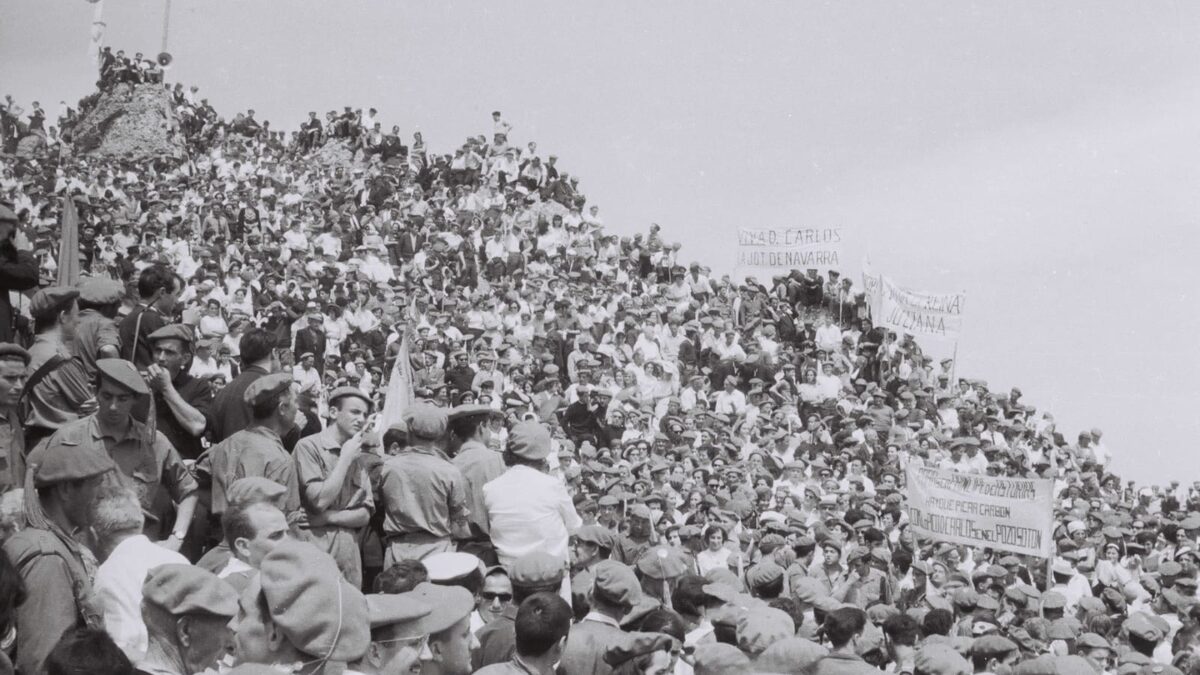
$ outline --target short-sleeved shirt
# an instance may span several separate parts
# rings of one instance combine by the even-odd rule
[[[331,426],[320,432],[300,439],[293,452],[301,502],[311,515],[320,512],[314,505],[322,484],[329,477],[338,461],[342,444],[338,441],[336,427]],[[375,509],[370,479],[361,454],[352,464],[334,502],[327,510],[337,511],[361,508]]]
[[[30,376],[56,355],[66,360],[36,383],[25,395],[29,408],[26,425],[54,430],[80,418],[79,411],[83,404],[95,397],[91,379],[87,375],[83,362],[73,354],[61,339],[44,334],[36,337],[29,349],[31,360],[28,371]]]
[[[293,459],[285,449],[281,439],[273,430],[260,426],[252,426],[237,433],[210,449],[205,463],[212,475],[212,512],[218,515],[223,514],[227,506],[227,489],[232,483],[241,478],[253,476],[267,478],[287,488],[287,498],[284,511],[291,513],[300,509],[299,487]]]
[[[471,514],[468,520],[484,534],[490,533],[483,507],[483,488],[487,483],[503,474],[506,468],[501,455],[476,441],[467,441],[461,448],[451,461],[461,472],[466,482],[467,492],[467,503]]]
[[[448,539],[453,533],[451,522],[468,517],[466,482],[461,472],[438,451],[411,447],[385,461],[382,472],[382,485],[383,507],[385,511],[384,532],[389,535],[424,533]]]
[[[108,346],[120,350],[120,338],[116,322],[94,309],[86,309],[79,312],[74,334],[75,351],[84,365],[84,369],[89,379],[93,377],[97,370],[96,362],[100,348]]]
[[[180,423],[162,395],[155,392],[154,397],[157,429],[166,437],[184,459],[195,460],[203,451],[201,439],[203,434],[194,436]],[[205,416],[207,424],[209,407],[213,399],[212,383],[208,380],[194,377],[182,371],[175,379],[173,383],[176,390],[186,403]]]

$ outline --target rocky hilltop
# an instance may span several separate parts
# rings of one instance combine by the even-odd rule
[[[96,102],[73,129],[72,151],[77,154],[136,160],[170,157],[180,159],[185,155],[185,141],[179,129],[170,94],[159,84],[118,84],[109,90],[98,93]]]

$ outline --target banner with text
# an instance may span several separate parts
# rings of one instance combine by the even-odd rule
[[[821,270],[840,269],[843,237],[840,227],[823,228],[739,228],[736,267],[739,274],[783,275],[795,270],[814,268]]]
[[[872,303],[872,309],[879,308],[874,317],[875,324],[917,336],[957,339],[961,333],[965,293],[941,294],[915,291],[899,286],[886,276],[880,274],[878,288],[878,303]],[[864,275],[864,285],[869,283]]]
[[[906,469],[906,492],[909,521],[915,532],[941,541],[1039,557],[1050,557],[1053,540],[1053,481],[1046,479],[1006,478],[911,466]]]

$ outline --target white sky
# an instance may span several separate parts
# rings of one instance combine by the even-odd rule
[[[580,180],[612,230],[623,235],[660,222],[669,240],[684,241],[684,255],[728,272],[738,226],[841,226],[848,237],[849,273],[868,249],[876,267],[909,286],[969,292],[959,371],[1001,387],[1020,384],[1028,400],[1051,408],[1068,434],[1093,425],[1104,430],[1121,474],[1140,480],[1200,477],[1192,445],[1200,434],[1200,359],[1196,356],[1200,177],[1200,3],[1063,0],[1055,3],[883,2],[413,2],[175,0],[171,23],[172,78],[197,86],[227,118],[249,106],[281,128],[293,129],[307,112],[350,105],[379,108],[384,123],[421,131],[434,150],[448,150],[468,135],[490,131],[490,110],[503,110],[519,142],[534,140]],[[55,108],[87,94],[95,76],[85,54],[92,7],[83,0],[9,0],[0,6],[0,92]],[[151,54],[159,52],[163,0],[107,0],[108,45]]]

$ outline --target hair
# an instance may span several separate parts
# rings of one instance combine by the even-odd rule
[[[421,583],[428,581],[428,571],[424,564],[418,560],[410,559],[404,559],[398,561],[380,573],[375,579],[373,585],[373,591],[377,593],[396,594],[408,592]]]
[[[266,420],[272,417],[277,411],[281,402],[286,398],[291,395],[291,389],[283,389],[277,393],[273,394],[264,400],[251,404],[251,408],[252,418],[256,421]]]
[[[15,622],[15,612],[27,599],[27,589],[23,579],[5,552],[0,548],[0,634],[6,634],[9,629]]]
[[[246,331],[241,337],[239,343],[240,361],[246,366],[269,358],[277,343],[275,337],[267,330],[260,328],[254,328]]]
[[[707,608],[710,604],[714,604],[714,598],[704,591],[703,587],[709,583],[704,577],[692,574],[680,577],[672,594],[671,599],[674,610],[680,614],[689,617],[698,617],[701,610]]]
[[[814,541],[812,544],[797,544],[792,547],[793,551],[798,558],[803,558],[812,554],[816,549],[817,545]]]
[[[532,595],[521,602],[515,618],[515,646],[518,655],[528,657],[538,657],[545,654],[569,634],[572,615],[570,606],[558,595],[548,592],[540,592]]]
[[[451,420],[448,425],[448,429],[453,436],[461,442],[465,442],[476,434],[479,428],[488,422],[488,415],[484,414],[473,414]]]
[[[177,275],[167,266],[160,264],[153,264],[143,270],[138,277],[137,286],[139,295],[143,300],[151,297],[160,292],[169,292],[177,288]]]
[[[922,632],[926,637],[934,635],[948,635],[954,621],[952,613],[948,610],[940,608],[936,608],[929,611],[925,616],[921,624]]]
[[[864,612],[856,607],[842,607],[827,613],[823,623],[823,630],[834,648],[844,647],[854,636],[862,632],[866,624],[866,616]]]
[[[687,631],[686,625],[680,614],[664,607],[659,607],[646,614],[640,622],[639,628],[640,632],[659,633],[673,637],[681,643],[683,642]]]
[[[112,543],[111,538],[114,534],[132,531],[139,532],[143,529],[145,521],[140,501],[136,492],[126,486],[112,486],[101,490],[90,506],[90,520],[97,539],[106,545]]]
[[[918,638],[919,628],[917,621],[910,615],[901,613],[892,615],[886,618],[882,625],[882,629],[892,643],[905,646],[914,646]]]
[[[243,538],[252,539],[258,534],[251,521],[251,510],[260,505],[274,506],[270,501],[248,501],[237,503],[230,503],[221,517],[221,524],[227,545],[233,550],[236,540]]]
[[[407,445],[409,440],[409,436],[406,430],[394,428],[390,428],[383,433],[382,445],[385,450],[395,443],[403,446]]]
[[[782,594],[783,588],[784,577],[780,576],[779,578],[769,582],[757,585],[752,588],[752,595],[765,600],[770,600],[779,598]]]
[[[706,544],[711,536],[714,532],[720,532],[724,540],[728,539],[724,530],[719,525],[710,525],[704,529],[703,535],[703,539]]]
[[[46,658],[44,668],[47,675],[134,675],[135,669],[127,657],[104,630],[79,627],[74,627],[66,630]]]

